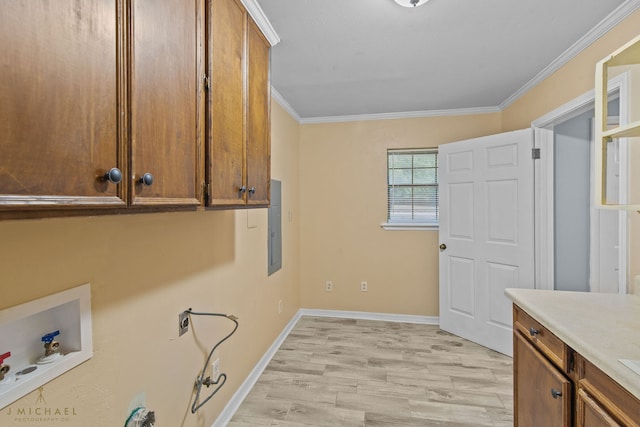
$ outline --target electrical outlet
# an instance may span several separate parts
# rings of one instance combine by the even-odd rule
[[[368,283],[366,281],[362,281],[360,285],[361,287],[361,291],[363,292],[367,292],[368,290]]]
[[[283,301],[281,300],[279,300],[278,305],[278,314],[281,314],[283,310]]]
[[[328,292],[332,292],[333,286],[332,281],[326,281],[325,286],[325,290]]]
[[[212,366],[211,377],[213,381],[217,381],[220,376],[220,360],[218,357],[212,364]]]
[[[189,323],[189,313],[188,311],[184,311],[179,314],[179,336],[181,336],[188,331]]]

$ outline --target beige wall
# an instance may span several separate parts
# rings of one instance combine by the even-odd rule
[[[300,145],[301,213],[301,307],[312,308],[433,316],[438,316],[438,231],[385,231],[380,226],[386,219],[386,149],[391,148],[435,147],[443,143],[500,132],[500,114],[366,121],[342,123],[302,125]],[[324,288],[327,280],[333,281],[333,292],[326,292]],[[367,281],[369,289],[366,293],[360,291],[360,281]]]
[[[5,308],[88,282],[92,284],[92,300],[94,355],[90,360],[46,385],[43,394],[49,408],[73,408],[76,413],[63,426],[122,426],[127,417],[129,404],[139,392],[145,392],[148,406],[156,411],[159,426],[210,426],[231,396],[299,308],[299,237],[297,217],[293,222],[283,222],[283,269],[267,278],[267,209],[251,210],[150,214],[0,222],[0,308]],[[188,307],[200,311],[234,313],[239,317],[240,329],[219,351],[222,369],[229,377],[227,384],[196,416],[190,413],[193,383],[211,346],[232,329],[231,321],[206,317],[193,317],[189,334],[177,338],[177,314]],[[299,126],[275,102],[272,109],[272,176],[283,181],[283,211],[297,212],[298,200],[297,152]],[[52,424],[44,422],[15,422],[15,415],[20,409],[32,410],[45,405],[37,402],[38,393],[32,393],[0,412],[0,425],[41,426]],[[284,312],[278,315],[278,300],[283,300]],[[248,214],[257,227],[248,229]]]

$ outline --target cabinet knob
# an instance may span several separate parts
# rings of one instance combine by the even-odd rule
[[[553,388],[551,390],[551,394],[554,399],[557,399],[558,397],[562,397],[562,392],[557,390]]]
[[[532,327],[530,327],[529,330],[530,335],[533,336],[534,336],[539,334],[539,330],[536,329]]]
[[[255,187],[251,187],[249,190],[249,193],[254,194],[255,192]]]
[[[154,178],[152,174],[150,173],[145,173],[139,178],[138,183],[143,184],[141,185],[149,186],[153,184],[154,180]]]
[[[238,190],[241,194],[246,192],[246,186],[241,186]]]
[[[446,250],[447,247],[446,244],[443,243],[439,245],[439,249],[442,250]]]
[[[121,182],[122,178],[122,173],[119,169],[114,167],[109,170],[103,177],[103,179],[112,183],[117,184]]]

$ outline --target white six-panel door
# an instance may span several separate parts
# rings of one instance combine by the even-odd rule
[[[441,145],[439,151],[440,243],[440,328],[505,354],[512,355],[512,304],[504,295],[504,288],[534,288],[533,207],[533,187],[532,130],[525,129],[512,132]]]

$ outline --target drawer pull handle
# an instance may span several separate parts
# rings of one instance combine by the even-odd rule
[[[532,327],[530,327],[529,330],[529,332],[531,336],[535,336],[539,334],[539,330]]]
[[[116,184],[120,183],[122,179],[122,173],[119,169],[114,167],[115,168],[111,168],[108,172],[107,171],[103,177],[103,179],[109,182]]]
[[[562,392],[554,389],[552,387],[551,392],[551,394],[554,399],[557,399],[558,397],[562,397]]]
[[[150,186],[153,184],[154,180],[154,178],[152,174],[150,173],[146,173],[139,178],[138,183],[139,183],[146,186]]]

